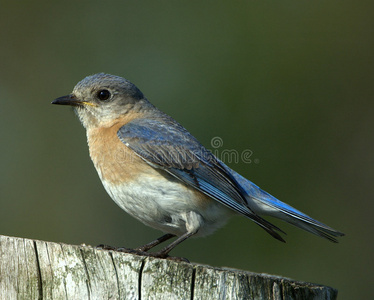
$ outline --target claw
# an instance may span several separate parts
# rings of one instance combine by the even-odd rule
[[[114,252],[117,248],[112,246],[103,244],[100,244],[95,247],[95,248],[99,250],[114,250]]]

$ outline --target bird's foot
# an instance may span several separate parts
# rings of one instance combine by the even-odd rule
[[[134,249],[122,247],[120,247],[115,250],[118,252],[120,252],[134,254],[144,256],[149,256],[149,253],[146,252],[139,249]]]
[[[160,252],[148,253],[147,252],[147,256],[152,257],[163,259],[172,260],[172,261],[181,262],[185,262],[189,263],[191,262],[187,259],[182,257],[177,257],[169,256],[168,253],[162,252],[164,251],[158,251]]]
[[[95,247],[95,248],[99,250],[111,250],[116,251],[117,248],[112,246],[103,244],[100,244]]]
[[[181,257],[175,257],[169,256],[167,257],[166,258],[166,259],[171,260],[177,262],[181,262],[190,263],[190,262],[187,258]]]
[[[139,249],[134,249],[123,247],[114,247],[109,245],[101,244],[97,246],[96,245],[96,249],[101,250],[107,250],[119,252],[129,253],[141,255],[147,255],[148,253]]]
[[[182,257],[176,257],[170,256],[166,253],[162,251],[151,253],[144,251],[140,248],[130,249],[132,248],[119,247],[115,247],[107,245],[101,244],[97,246],[96,245],[96,249],[103,250],[109,250],[119,252],[134,254],[142,256],[154,257],[155,258],[166,259],[178,262],[185,262],[189,263],[191,262],[187,259]]]

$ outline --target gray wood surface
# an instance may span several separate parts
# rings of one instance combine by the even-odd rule
[[[158,259],[104,250],[98,250],[90,246],[80,245],[80,246],[3,236],[0,236],[0,299],[327,299],[336,299],[338,293],[335,289],[320,285],[296,281],[286,278],[264,274],[258,274],[240,270],[224,268],[218,268],[197,264]]]

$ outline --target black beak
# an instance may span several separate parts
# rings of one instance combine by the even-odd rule
[[[63,96],[58,98],[51,102],[51,104],[67,105],[74,106],[81,106],[82,104],[82,102],[76,99],[74,95],[70,94],[69,95]]]

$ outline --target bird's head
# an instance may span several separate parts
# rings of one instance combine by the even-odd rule
[[[129,81],[121,77],[102,73],[99,73],[85,78],[76,85],[71,94],[57,98],[51,104],[69,105],[73,106],[81,122],[86,129],[101,126],[105,127],[110,126],[119,118],[127,114],[139,112],[146,109],[152,105],[148,102],[141,91],[133,84]]]

